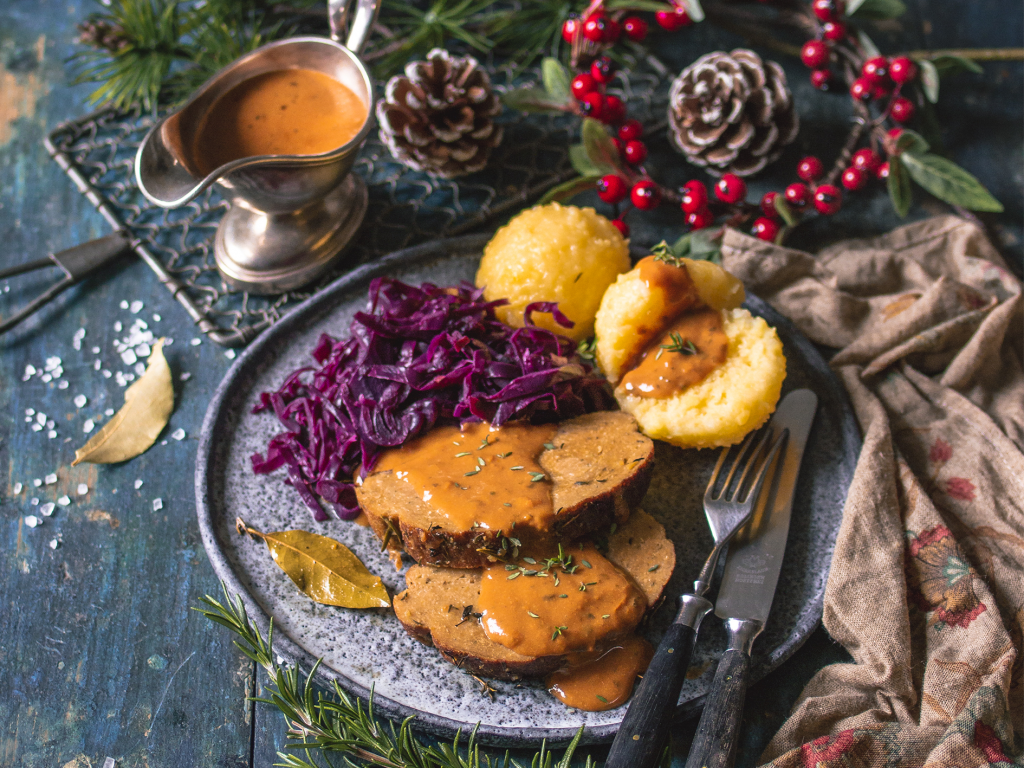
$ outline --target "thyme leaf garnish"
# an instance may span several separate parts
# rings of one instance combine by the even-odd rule
[[[684,262],[672,252],[667,242],[663,240],[651,249],[652,254],[657,261],[663,262],[675,267],[679,268],[684,266]]]
[[[691,355],[695,354],[699,351],[691,340],[682,338],[681,334],[677,332],[673,332],[669,335],[670,343],[660,345],[660,349],[672,352],[680,353],[686,355]],[[661,353],[659,350],[659,357]]]

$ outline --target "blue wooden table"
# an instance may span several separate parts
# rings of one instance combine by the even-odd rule
[[[247,700],[260,689],[254,666],[231,645],[231,637],[190,610],[201,595],[219,590],[199,538],[194,510],[193,476],[196,440],[210,395],[231,363],[231,354],[204,339],[146,266],[129,256],[104,269],[0,341],[0,465],[6,473],[0,505],[0,766],[99,768],[109,756],[117,766],[270,766],[284,743],[284,722],[277,712]],[[0,5],[0,240],[3,266],[18,264],[105,234],[110,229],[46,154],[41,140],[56,123],[86,113],[89,86],[70,86],[65,61],[74,51],[75,25],[97,7],[87,0],[5,0]],[[1022,65],[993,62],[981,76],[967,75],[944,83],[939,111],[949,152],[1006,204],[1006,213],[991,220],[999,245],[1020,273],[1024,196],[1022,192]],[[119,466],[70,465],[74,452],[85,440],[87,422],[102,424],[122,403],[124,390],[112,372],[129,371],[114,347],[140,318],[155,335],[174,339],[165,350],[175,378],[176,406],[169,425],[152,450]],[[904,20],[882,26],[875,39],[886,52],[923,48],[1020,46],[1024,40],[1019,3],[1002,0],[913,2]],[[820,629],[798,654],[749,693],[739,765],[752,765],[810,675],[823,664],[847,657]],[[845,132],[840,101],[812,92],[800,65],[786,63],[804,121],[800,139],[755,191],[787,179],[795,161],[810,149],[837,145]],[[849,234],[880,232],[898,223],[882,194],[856,199],[839,216],[806,226],[793,242],[810,248]],[[712,48],[733,48],[741,42],[718,30],[663,46],[661,53],[679,67]],[[0,282],[0,311],[3,317],[57,276],[51,271]],[[649,244],[679,232],[677,212],[665,209],[634,229],[634,241]],[[681,763],[694,726],[681,725],[676,741],[677,763]],[[933,201],[918,205],[912,215],[920,217],[940,207]],[[651,148],[682,169],[666,145]]]

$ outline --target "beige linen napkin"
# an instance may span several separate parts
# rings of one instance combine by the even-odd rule
[[[809,682],[791,715],[762,756],[774,766],[967,766],[1015,764],[1024,731],[1023,647],[1024,615],[1024,375],[1021,362],[1024,327],[1021,286],[977,225],[948,215],[910,224],[879,238],[845,241],[812,256],[728,230],[723,243],[723,264],[816,343],[840,349],[830,363],[846,387],[865,438],[844,512],[825,596],[823,626],[853,655],[854,663],[826,666]]]

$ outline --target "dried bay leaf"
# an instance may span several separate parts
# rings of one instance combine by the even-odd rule
[[[162,351],[164,340],[160,339],[156,343],[148,360],[145,373],[125,391],[125,405],[83,447],[77,450],[72,466],[85,462],[103,464],[123,462],[145,452],[155,441],[167,423],[173,410],[174,394],[170,369]]]
[[[344,545],[328,537],[303,530],[297,530],[263,533],[247,526],[238,518],[235,528],[241,533],[251,535],[264,541],[276,563],[302,592],[318,603],[349,608],[385,608],[390,606],[389,596],[379,577],[371,574],[362,562]]]

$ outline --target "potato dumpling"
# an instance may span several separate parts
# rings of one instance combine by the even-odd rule
[[[644,398],[625,393],[617,388],[615,393],[621,409],[635,416],[643,434],[687,448],[704,448],[736,444],[749,432],[765,423],[776,407],[786,373],[786,362],[781,343],[774,329],[762,318],[752,316],[745,308],[723,310],[724,330],[729,342],[726,361],[701,381],[668,398]]]
[[[537,324],[578,341],[590,337],[594,330],[594,320],[603,295],[619,274],[630,269],[628,243],[611,222],[591,209],[550,203],[525,210],[500,229],[486,246],[476,277],[476,285],[483,288],[486,300],[507,299],[509,304],[496,310],[499,318],[507,324],[518,327],[524,324],[523,311],[528,304],[540,301],[557,301],[560,311],[576,324],[570,330],[558,325],[548,313],[535,313],[532,320]]]
[[[596,318],[597,360],[602,370],[614,384],[625,372],[621,369],[640,352],[638,348],[654,329],[650,327],[652,319],[661,316],[665,309],[665,297],[662,291],[649,288],[641,278],[639,267],[619,276],[614,285],[610,286],[603,296]],[[702,302],[713,309],[732,309],[740,306],[746,297],[742,282],[718,265],[708,261],[699,261],[683,258],[683,262],[693,281]]]
[[[601,368],[616,387],[615,394],[621,408],[635,417],[645,435],[688,448],[703,448],[735,444],[752,430],[762,425],[776,408],[787,369],[781,342],[774,329],[739,306],[745,298],[742,283],[716,264],[683,260],[703,304],[722,312],[723,330],[728,341],[725,361],[703,379],[667,397],[643,397],[628,393],[619,382],[628,367],[650,342],[665,332],[653,326],[665,314],[666,299],[663,291],[641,280],[639,267],[619,277],[604,296],[596,318],[596,357]]]

